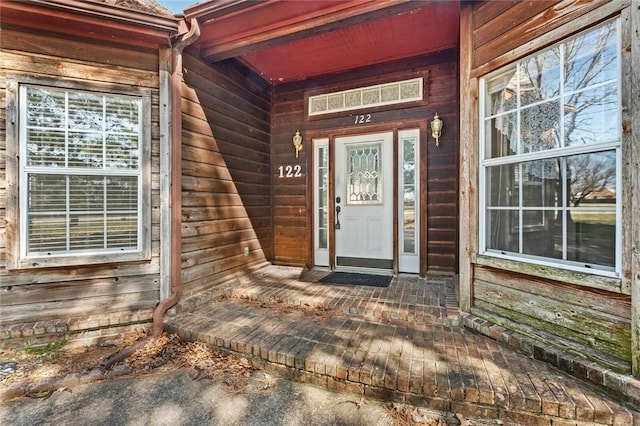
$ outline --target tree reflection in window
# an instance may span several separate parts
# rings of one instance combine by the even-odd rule
[[[620,153],[620,139],[618,78],[619,72],[618,21],[611,21],[595,29],[505,68],[485,80],[484,131],[485,217],[485,249],[512,255],[522,255],[555,259],[563,263],[577,262],[579,266],[597,266],[610,271],[616,267],[616,239],[618,191],[617,166]]]

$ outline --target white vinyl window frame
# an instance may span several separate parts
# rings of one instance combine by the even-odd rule
[[[616,29],[616,48],[617,74],[616,78],[617,102],[617,137],[605,141],[581,145],[573,145],[565,146],[565,135],[561,134],[562,146],[552,149],[521,153],[520,139],[518,139],[518,153],[499,157],[488,158],[485,122],[495,117],[488,112],[486,99],[488,95],[487,80],[499,80],[508,68],[513,68],[514,63],[505,66],[480,78],[479,97],[480,146],[479,153],[479,255],[518,262],[530,263],[553,269],[564,270],[612,278],[620,278],[622,265],[622,160],[622,98],[621,82],[622,62],[620,53],[621,39],[621,29],[619,19],[602,23],[602,27],[613,22]],[[615,265],[612,267],[569,260],[522,254],[522,234],[526,225],[523,220],[523,210],[527,209],[522,202],[522,192],[517,210],[523,226],[520,227],[519,252],[487,248],[487,215],[489,209],[501,210],[501,207],[489,207],[487,201],[487,171],[490,167],[508,165],[518,166],[530,161],[565,159],[574,155],[603,153],[607,151],[615,151],[615,178],[617,183],[615,213]],[[529,56],[516,62],[521,63],[529,58],[562,46],[566,43],[594,30],[592,28],[562,41],[557,45],[535,52]],[[540,210],[550,209],[563,210],[562,226],[566,228],[568,206],[548,207]],[[517,134],[520,134],[520,112],[523,108],[518,101],[517,110]],[[560,130],[564,131],[564,114],[560,113]],[[562,176],[563,193],[567,191],[566,177]],[[563,250],[566,250],[566,229],[563,232]],[[560,85],[560,100],[564,99],[563,85]],[[522,180],[522,167],[518,167],[520,179]]]
[[[151,258],[151,131],[151,91],[147,89],[116,85],[108,85],[60,80],[19,75],[7,75],[7,223],[7,269],[25,269],[49,267],[74,266],[147,260]],[[126,98],[134,100],[138,106],[138,160],[136,169],[113,169],[95,170],[91,167],[71,169],[66,168],[58,170],[51,167],[34,167],[26,164],[26,87],[46,88],[71,94],[87,93],[108,98]],[[120,212],[135,216],[135,244],[108,248],[71,249],[52,251],[28,251],[28,177],[37,175],[60,176],[88,176],[101,178],[122,177],[136,180],[137,191],[135,212]],[[69,193],[67,189],[66,214],[69,221]],[[104,230],[109,229],[105,219]],[[106,218],[106,204],[103,211]]]

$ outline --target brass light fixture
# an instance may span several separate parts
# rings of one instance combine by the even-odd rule
[[[302,137],[299,130],[298,129],[293,137],[293,143],[295,148],[296,158],[298,158],[299,154],[299,152],[302,148]]]
[[[434,119],[430,122],[432,134],[436,142],[436,146],[439,147],[439,138],[440,138],[443,126],[443,122],[439,117],[437,113],[434,115]]]

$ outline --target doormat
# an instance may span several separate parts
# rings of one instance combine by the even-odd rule
[[[336,284],[355,285],[360,285],[380,287],[387,287],[391,281],[393,277],[386,275],[364,274],[357,273],[337,272],[332,272],[318,281],[320,282]]]

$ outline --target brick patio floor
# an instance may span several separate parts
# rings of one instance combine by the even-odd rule
[[[186,339],[197,340],[251,359],[257,368],[275,372],[285,377],[333,389],[471,418],[501,420],[504,424],[539,425],[640,425],[640,413],[617,398],[560,371],[545,363],[524,355],[474,331],[461,327],[452,279],[396,276],[387,288],[325,284],[316,282],[328,272],[269,266],[246,278],[221,285],[197,296],[184,299],[166,319],[166,329]]]

